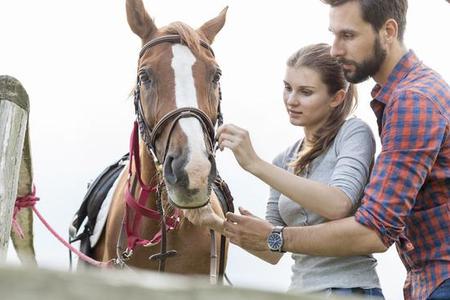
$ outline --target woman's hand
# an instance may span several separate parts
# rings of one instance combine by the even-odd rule
[[[251,172],[256,165],[259,160],[260,160],[253,148],[249,135],[248,131],[245,130],[235,125],[231,124],[225,124],[218,128],[217,132],[218,134],[218,142],[220,150],[222,150],[225,148],[229,148],[233,153],[240,166],[244,169]]]

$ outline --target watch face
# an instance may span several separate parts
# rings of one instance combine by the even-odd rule
[[[278,233],[271,233],[268,237],[267,243],[268,241],[268,246],[271,250],[278,251],[281,249],[282,245],[282,239],[280,234]]]

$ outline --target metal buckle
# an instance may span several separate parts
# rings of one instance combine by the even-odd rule
[[[129,248],[127,248],[121,255],[121,259],[124,261],[128,261],[132,256],[133,254],[133,250]]]

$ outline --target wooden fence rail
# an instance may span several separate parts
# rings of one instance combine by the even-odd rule
[[[164,274],[152,272],[132,271],[81,271],[74,273],[61,272],[41,269],[9,268],[2,267],[0,271],[0,290],[2,299],[17,300],[58,300],[63,299],[67,300],[90,299],[127,300],[141,299],[164,300],[284,300],[316,300],[323,299],[323,296],[290,294],[262,291],[209,284],[209,278],[189,278],[185,276]],[[330,300],[340,298],[326,298]]]

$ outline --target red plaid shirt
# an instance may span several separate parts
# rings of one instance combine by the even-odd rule
[[[371,104],[377,118],[382,147],[371,175],[371,179],[365,191],[361,206],[354,217],[358,222],[376,231],[387,248],[395,242],[400,256],[407,270],[407,277],[404,288],[405,299],[425,299],[446,279],[450,278],[450,133],[449,129],[450,111],[450,87],[439,75],[419,61],[413,52],[409,51],[401,59],[393,70],[384,86],[376,85],[372,92],[373,100]]]

